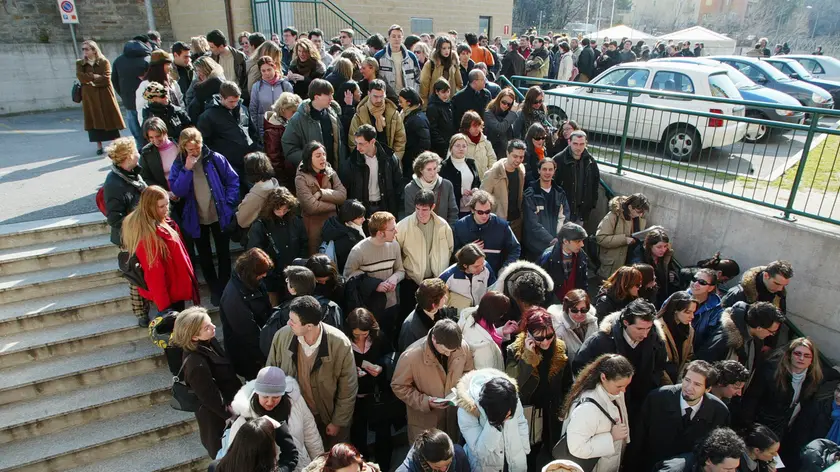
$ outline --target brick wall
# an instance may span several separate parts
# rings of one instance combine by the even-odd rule
[[[71,41],[69,26],[61,23],[57,0],[2,0],[0,4],[0,42],[7,44],[42,43],[41,35],[49,36],[48,43],[62,43]],[[76,34],[79,41],[89,38],[99,41],[124,41],[135,35],[143,33],[148,30],[145,4],[143,0],[76,0],[76,6],[79,13],[80,22],[76,27]],[[171,41],[172,33],[169,11],[166,0],[153,0],[156,28],[163,36],[165,42]]]

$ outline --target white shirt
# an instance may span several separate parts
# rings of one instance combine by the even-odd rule
[[[365,162],[370,171],[369,173],[370,177],[368,181],[368,193],[369,201],[373,202],[377,202],[381,200],[381,196],[378,179],[378,160],[376,156],[372,157],[365,155]]]
[[[682,396],[680,393],[680,414],[682,417],[685,412],[686,408],[691,408],[692,410],[690,418],[693,420],[702,404],[703,400],[703,396],[697,404],[690,406]]]
[[[624,339],[632,349],[635,349],[639,344],[639,342],[633,341],[627,333],[626,329],[623,329],[622,331]]]
[[[308,357],[314,354],[318,348],[322,340],[323,335],[324,331],[323,326],[319,325],[320,332],[318,337],[312,345],[308,344],[303,336],[298,336],[298,339],[305,355]]]

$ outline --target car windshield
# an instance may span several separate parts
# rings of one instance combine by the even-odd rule
[[[742,99],[742,96],[729,76],[725,73],[716,73],[709,76],[709,84],[712,96],[733,99]]]
[[[772,78],[773,80],[781,82],[788,82],[793,80],[772,65],[766,62],[757,62],[757,67],[763,72]]]
[[[722,64],[727,70],[726,74],[734,84],[739,90],[750,90],[762,87],[751,80],[751,79],[739,71],[735,68],[727,64]]]

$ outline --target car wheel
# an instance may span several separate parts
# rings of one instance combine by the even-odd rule
[[[750,143],[760,143],[766,141],[770,135],[770,130],[767,125],[763,125],[748,123],[746,134],[743,141]],[[745,115],[750,118],[762,119],[766,119],[768,118],[761,113],[757,112],[750,112]]]
[[[562,125],[568,118],[564,111],[558,107],[554,106],[548,107],[547,119],[551,124],[551,125],[557,129],[561,129]]]
[[[695,158],[699,155],[702,148],[701,140],[698,132],[692,127],[684,125],[679,125],[671,128],[667,132],[664,140],[665,152],[668,158],[672,160],[683,162],[691,160]]]

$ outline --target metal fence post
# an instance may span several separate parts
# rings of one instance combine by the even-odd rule
[[[315,27],[320,29],[320,27],[318,19],[318,6],[320,2],[321,1],[315,1],[314,4],[314,15]]]
[[[622,165],[626,147],[627,136],[632,106],[633,92],[628,93],[627,105],[625,113],[625,120],[622,135],[621,143],[617,165],[616,174],[621,176],[622,170]]]
[[[801,158],[797,170],[788,200],[787,204],[783,213],[782,218],[791,221],[795,221],[795,218],[791,216],[796,195],[801,182],[808,156],[809,156],[813,139],[819,120],[819,113],[814,113],[811,117],[810,127],[804,145]]]

